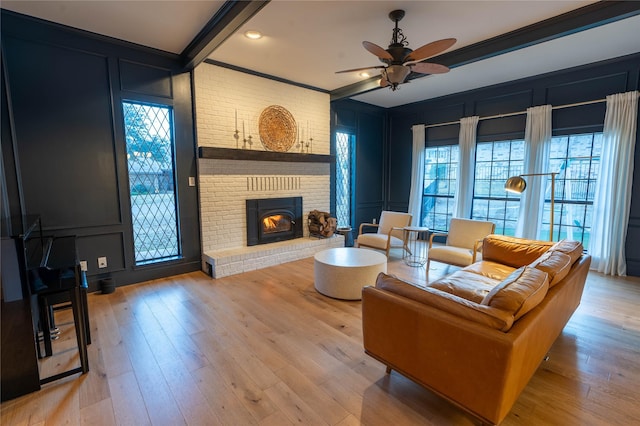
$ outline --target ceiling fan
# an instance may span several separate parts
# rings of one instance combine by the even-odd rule
[[[363,45],[366,50],[375,55],[386,65],[373,66],[346,70],[335,72],[342,73],[360,71],[371,69],[381,69],[380,87],[388,87],[393,91],[397,90],[399,85],[403,83],[411,72],[426,74],[439,74],[449,72],[449,68],[444,65],[422,61],[439,53],[451,47],[457,40],[453,38],[443,39],[429,43],[415,50],[408,48],[406,37],[398,26],[398,22],[405,16],[405,10],[395,10],[389,13],[389,18],[395,22],[391,44],[385,49],[371,42],[363,41]]]

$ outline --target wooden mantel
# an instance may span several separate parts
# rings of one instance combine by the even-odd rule
[[[235,160],[258,161],[295,162],[331,163],[335,162],[335,156],[331,155],[301,153],[279,152],[257,150],[235,149],[211,147],[198,147],[199,158],[204,159],[222,159]]]

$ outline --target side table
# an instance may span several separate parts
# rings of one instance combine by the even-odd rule
[[[427,242],[428,238],[420,241],[420,234],[430,232],[428,227],[411,226],[403,227],[405,245],[408,249],[409,253],[404,252],[403,259],[407,265],[413,267],[420,267],[425,265],[427,261]]]
[[[353,247],[354,244],[352,232],[352,228],[350,226],[347,226],[343,227],[339,227],[336,229],[336,233],[337,233],[344,236],[345,245],[343,246],[348,247]]]

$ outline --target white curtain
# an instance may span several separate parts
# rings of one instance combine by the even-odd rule
[[[599,176],[595,194],[589,252],[592,256],[591,269],[610,275],[626,275],[625,242],[630,209],[637,121],[639,91],[607,96],[607,101]]]
[[[424,179],[425,144],[425,125],[412,125],[413,139],[412,164],[411,177],[411,185],[408,211],[412,216],[412,226],[420,226],[421,213]]]
[[[471,214],[475,171],[475,162],[476,140],[477,125],[479,120],[478,116],[465,117],[460,120],[459,145],[459,157],[457,187],[454,204],[453,216],[459,218],[470,218]]]
[[[527,114],[525,134],[525,150],[523,174],[547,173],[552,133],[552,108],[550,104],[527,109]],[[526,189],[521,195],[519,214],[515,235],[523,238],[538,239],[544,205],[545,185],[547,181],[547,176],[527,176],[526,181]]]

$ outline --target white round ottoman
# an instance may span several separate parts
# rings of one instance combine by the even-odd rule
[[[385,255],[371,250],[347,247],[323,250],[315,254],[314,271],[314,285],[317,291],[329,297],[347,300],[360,300],[363,286],[374,285],[379,272],[387,272],[387,259]]]

